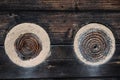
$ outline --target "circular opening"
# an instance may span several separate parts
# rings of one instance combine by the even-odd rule
[[[93,44],[92,53],[97,53],[98,52],[100,48],[99,49],[99,45],[95,44],[94,46]]]
[[[35,34],[31,33],[24,33],[26,34],[22,34],[16,39],[15,44],[15,48],[18,55],[22,60],[27,60],[32,59],[39,55],[39,54],[42,49],[42,47],[39,39]]]
[[[96,50],[98,47],[98,45],[96,44],[92,47]]]

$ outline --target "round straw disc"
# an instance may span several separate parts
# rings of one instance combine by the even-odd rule
[[[38,25],[31,23],[23,23],[18,25],[17,25],[10,30],[6,37],[5,42],[4,44],[6,53],[12,62],[19,66],[24,67],[33,67],[41,63],[49,56],[50,50],[50,40],[48,35],[44,29]]]
[[[115,49],[115,40],[112,32],[105,26],[101,24],[96,23],[93,23],[86,25],[81,28],[77,33],[74,40],[74,49],[75,53],[77,56],[79,60],[86,64],[91,65],[98,65],[106,63],[109,59],[110,60],[114,53]]]

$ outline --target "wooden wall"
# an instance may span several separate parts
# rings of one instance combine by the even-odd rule
[[[1,79],[26,78],[78,78],[82,77],[80,78],[101,77],[99,78],[108,77],[120,77],[120,0],[1,0],[0,3],[0,77]],[[6,35],[9,31],[11,28],[20,23],[24,23],[25,22],[35,23],[41,26],[48,32],[51,42],[51,54],[49,58],[43,63],[35,67],[31,68],[23,68],[16,65],[12,63],[6,54],[4,48],[4,42]],[[92,67],[84,64],[79,61],[76,57],[73,49],[73,45],[74,37],[77,31],[83,26],[93,22],[95,22],[103,24],[110,28],[111,30],[114,34],[116,41],[116,50],[114,55],[110,61],[103,65],[98,66],[96,67]]]

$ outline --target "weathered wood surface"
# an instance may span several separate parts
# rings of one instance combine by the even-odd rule
[[[4,48],[2,47],[0,47],[0,65],[0,78],[3,79],[8,78],[6,79],[19,78],[64,78],[71,77],[75,78],[80,77],[119,77],[120,75],[120,54],[119,56],[120,50],[120,45],[117,45],[117,49],[114,56],[112,58],[109,62],[105,64],[100,66],[94,67],[89,66],[82,63],[77,60],[74,54],[75,54],[73,50],[73,46],[53,46],[52,44],[51,49],[51,56],[43,63],[35,67],[31,68],[25,68],[19,67],[12,63],[7,56],[4,51]]]
[[[118,12],[71,12],[72,13],[66,12],[52,12],[52,11],[48,13],[49,12],[28,12],[24,11],[20,12],[9,12],[5,11],[7,12],[0,12],[0,46],[1,44],[0,51],[0,77],[1,79],[6,78],[10,79],[15,78],[64,78],[71,77],[75,78],[80,77],[119,77],[120,75],[120,43],[119,45],[120,39],[120,13]],[[4,38],[11,28],[20,23],[25,23],[23,22],[28,22],[35,23],[43,27],[48,33],[50,37],[51,43],[51,54],[50,56],[44,63],[32,68],[24,68],[17,66],[11,62],[7,55],[5,54],[4,45]],[[97,22],[103,24],[107,26],[111,29],[115,36],[116,42],[116,51],[114,55],[110,61],[103,65],[97,67],[93,67],[86,65],[82,63],[76,58],[73,48],[73,43],[75,34],[82,26],[92,22]]]
[[[114,34],[116,41],[116,43],[120,43],[120,13],[110,12],[111,13],[105,12],[72,12],[71,13],[65,12],[32,12],[22,12],[14,13],[2,12],[4,13],[0,13],[0,45],[3,45],[4,39],[9,30],[16,25],[20,23],[28,22],[33,23],[35,23],[41,26],[48,32],[51,42],[51,44],[58,45],[72,45],[73,43],[74,37],[76,33],[79,29],[80,28],[85,25],[90,23],[95,22],[100,23],[107,26],[107,27],[111,29]]]
[[[1,0],[0,3],[0,10],[10,10],[10,9],[14,10],[18,9],[19,10],[120,10],[120,0]]]
[[[69,78],[73,78],[73,80],[76,78],[83,77],[81,78],[89,77],[87,78],[94,77],[104,78],[107,77],[120,77],[120,0],[1,0],[0,3],[0,79],[27,78]],[[6,54],[4,48],[4,41],[7,34],[11,28],[20,23],[24,23],[25,22],[35,23],[41,26],[48,32],[51,42],[51,54],[49,58],[43,63],[35,67],[31,68],[23,68],[16,65],[12,63]],[[109,28],[110,28],[114,35],[116,40],[116,50],[114,55],[110,61],[103,65],[98,66],[96,67],[92,67],[84,64],[79,61],[76,57],[73,49],[73,45],[74,37],[77,31],[83,26],[93,22],[101,23]]]

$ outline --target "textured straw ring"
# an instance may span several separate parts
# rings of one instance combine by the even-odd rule
[[[12,62],[19,66],[24,67],[33,67],[41,63],[49,56],[50,50],[50,40],[48,35],[44,29],[38,25],[31,23],[23,23],[18,25],[17,25],[10,30],[6,37],[5,42],[4,44],[6,53]]]
[[[75,53],[79,60],[86,64],[95,66],[96,65],[104,64],[105,63],[113,56],[115,49],[115,40],[112,32],[105,26],[101,24],[96,23],[93,23],[86,25],[81,28],[77,33],[74,40],[74,49]]]

